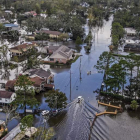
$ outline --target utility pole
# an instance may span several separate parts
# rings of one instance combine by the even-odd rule
[[[71,100],[71,69],[70,71],[70,102]]]
[[[81,55],[80,58],[80,69],[79,67],[80,73],[80,83],[82,79],[81,74]]]

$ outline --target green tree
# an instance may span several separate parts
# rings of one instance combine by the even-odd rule
[[[78,45],[78,46],[82,44],[82,41],[80,37],[78,36],[77,35],[76,41],[76,45]]]
[[[14,103],[15,104],[21,108],[23,109],[24,107],[25,116],[26,114],[26,106],[30,106],[32,109],[34,106],[38,106],[38,103],[36,98],[35,97],[35,90],[33,86],[33,82],[31,81],[30,80],[27,76],[23,75],[19,75],[18,79],[17,80],[15,85],[16,91],[16,93],[17,95],[15,100]]]
[[[53,108],[58,108],[56,109],[61,108],[62,108],[66,106],[67,104],[66,100],[67,102],[67,98],[65,94],[66,93],[60,92],[58,91],[60,90],[52,90],[48,91],[45,95],[46,99],[46,103],[47,102],[49,107],[52,109]]]
[[[41,8],[39,4],[37,3],[35,6],[36,13],[39,14],[41,13]]]
[[[0,23],[0,31],[4,29],[4,27],[2,23]]]
[[[125,71],[124,73],[122,66],[119,64],[116,63],[112,65],[107,71],[108,76],[106,80],[105,79],[105,84],[108,85],[109,89],[109,91],[113,91],[116,92],[114,93],[119,92],[120,88],[121,90],[122,84],[126,82],[125,78],[123,76],[125,75]]]
[[[138,106],[138,104],[136,100],[132,100],[134,101],[131,101],[131,105],[130,105],[133,110],[137,110]]]
[[[33,115],[28,115],[26,116],[22,119],[20,123],[21,123],[20,126],[21,131],[23,131],[27,128],[29,128],[33,126]]]
[[[112,27],[112,32],[111,30],[112,38],[112,44],[117,47],[118,47],[120,39],[123,38],[124,34],[124,30],[122,26],[121,27],[120,23],[116,22],[113,22]]]

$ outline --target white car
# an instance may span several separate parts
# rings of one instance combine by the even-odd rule
[[[78,96],[78,100],[77,103],[80,103],[82,100],[82,96]]]
[[[44,115],[48,115],[49,113],[49,111],[48,110],[44,110],[44,112],[43,110],[41,114],[44,116]]]

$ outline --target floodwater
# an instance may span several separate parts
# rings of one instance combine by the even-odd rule
[[[101,87],[102,80],[103,78],[103,74],[97,72],[97,71],[94,67],[100,55],[104,51],[109,51],[108,47],[111,43],[110,32],[111,34],[111,26],[113,17],[111,16],[109,21],[105,21],[104,26],[98,29],[93,29],[92,33],[95,37],[95,40],[92,45],[91,51],[88,55],[85,51],[84,46],[81,46],[81,52],[82,56],[74,63],[69,67],[54,67],[50,69],[55,75],[54,79],[55,89],[59,89],[66,94],[69,104],[67,109],[56,116],[51,118],[47,122],[46,127],[54,127],[56,134],[55,138],[58,140],[140,140],[140,135],[139,131],[140,129],[140,112],[133,112],[124,110],[122,113],[118,113],[116,117],[111,115],[101,116],[96,119],[94,123],[93,128],[90,127],[95,117],[95,113],[104,111],[106,108],[102,106],[98,107],[97,100],[98,100],[97,93],[92,92]],[[45,100],[43,93],[36,96],[40,104],[40,109],[48,109],[47,102],[46,104]],[[43,126],[43,122],[45,122],[44,118],[40,115],[35,115],[35,119],[34,124],[36,127]],[[78,96],[82,96],[83,100],[79,105],[76,99]],[[15,125],[17,120],[13,120],[9,126],[11,129],[11,126]],[[70,92],[70,71],[71,73],[71,95]],[[88,26],[85,26],[86,33],[88,33]],[[91,71],[91,75],[87,75],[87,71]],[[1,113],[0,116],[1,118]]]
[[[74,63],[71,66],[71,68],[67,68],[59,67],[50,69],[56,73],[54,80],[55,88],[59,89],[67,95],[68,99],[72,101],[69,106],[68,110],[65,114],[61,114],[56,117],[52,118],[48,121],[48,126],[54,126],[56,133],[56,138],[59,140],[88,140],[90,136],[90,140],[140,140],[140,134],[139,132],[140,128],[140,113],[136,112],[126,111],[125,109],[122,113],[118,113],[116,117],[111,115],[101,116],[96,119],[93,126],[92,131],[90,131],[90,127],[93,120],[96,112],[100,112],[105,110],[106,108],[102,106],[98,107],[97,100],[97,94],[92,91],[94,91],[101,86],[103,75],[97,72],[97,71],[94,67],[100,55],[104,51],[109,51],[108,47],[111,43],[110,32],[111,34],[111,24],[114,17],[110,17],[110,20],[104,24],[103,28],[93,30],[93,34],[95,35],[95,40],[93,43],[91,52],[87,55],[83,46],[81,46],[81,52],[82,56]],[[76,98],[81,95],[84,99],[80,105],[76,103]],[[70,70],[71,72],[71,96],[70,93]],[[88,33],[88,26],[85,25],[86,33]],[[91,75],[87,75],[87,71],[91,71]]]

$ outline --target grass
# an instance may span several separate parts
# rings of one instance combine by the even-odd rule
[[[75,61],[81,56],[77,55],[75,58],[75,59],[69,61],[70,64],[75,63],[73,62],[77,62]]]

